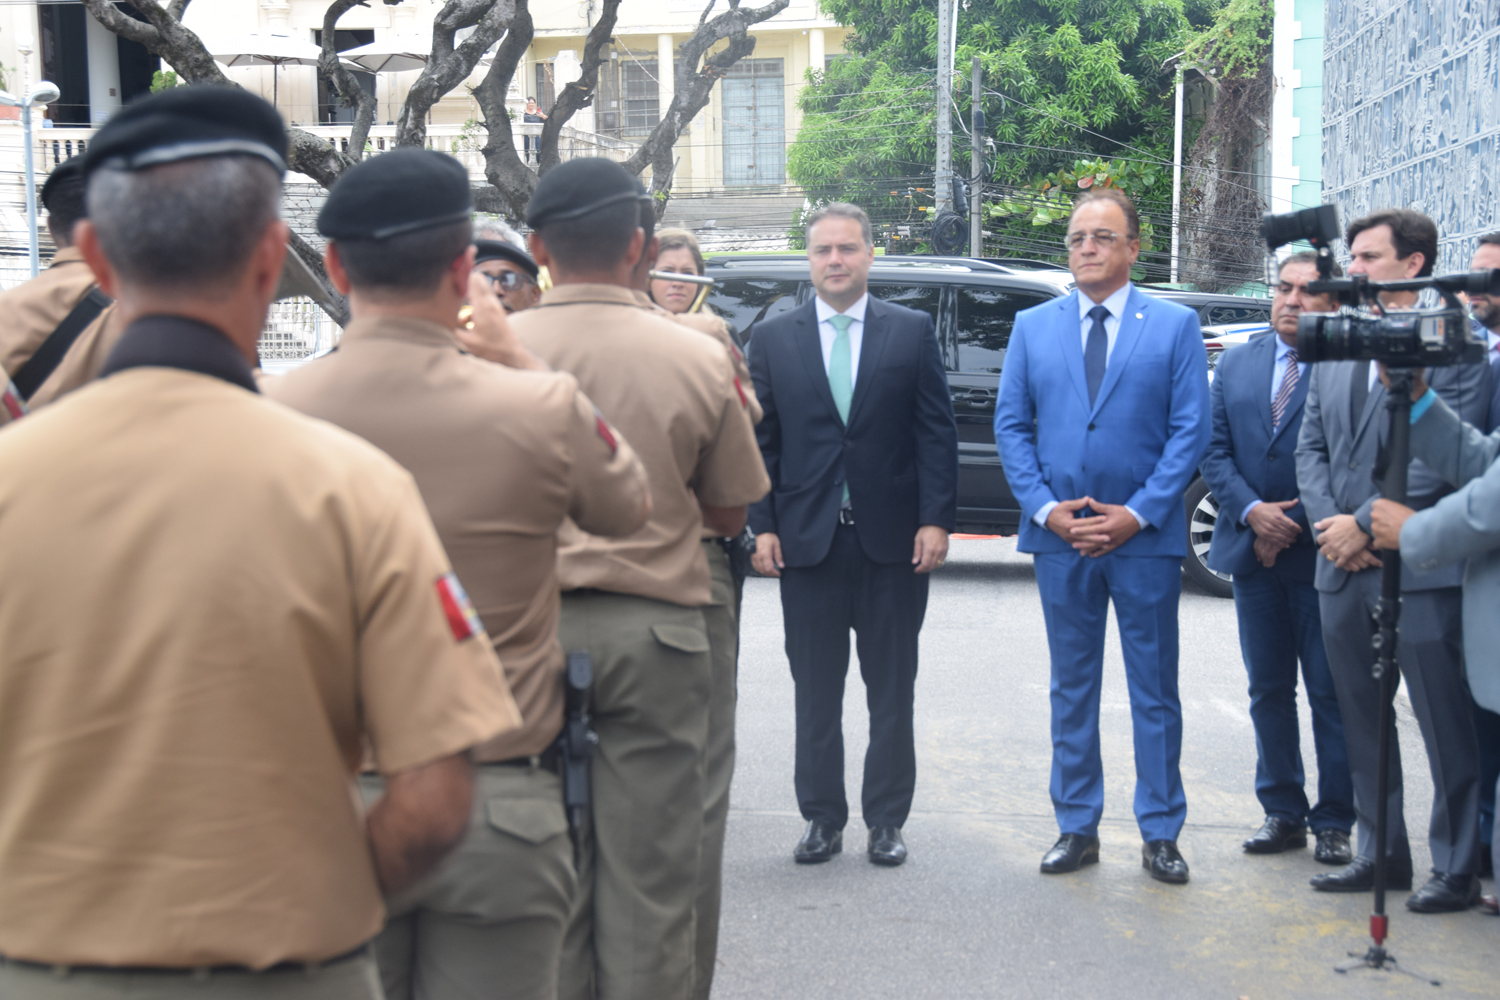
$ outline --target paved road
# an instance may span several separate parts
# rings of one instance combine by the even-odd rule
[[[797,867],[789,855],[802,827],[792,791],[792,684],[784,657],[777,583],[751,579],[745,597],[739,716],[739,754],[726,852],[724,913],[716,1000],[871,998],[1287,998],[1419,996],[1432,987],[1373,971],[1336,975],[1330,967],[1352,949],[1365,950],[1371,897],[1314,894],[1305,880],[1323,869],[1305,850],[1272,857],[1246,857],[1237,845],[1263,818],[1253,794],[1254,744],[1232,602],[1189,591],[1183,595],[1181,683],[1186,728],[1182,761],[1190,811],[1180,844],[1192,868],[1192,884],[1174,888],[1151,881],[1139,865],[1139,836],[1130,810],[1133,776],[1129,709],[1118,642],[1111,626],[1103,694],[1103,749],[1107,787],[1101,864],[1070,876],[1042,877],[1036,865],[1057,834],[1046,789],[1050,757],[1045,636],[1029,557],[1015,553],[1013,540],[958,541],[947,565],[935,578],[923,638],[916,713],[919,777],[913,812],[905,828],[912,859],[898,870],[879,869],[866,862],[857,798],[866,733],[862,686],[853,668],[846,694],[847,781],[853,812],[845,853],[824,866]],[[1409,964],[1441,976],[1448,997],[1500,997],[1500,920],[1479,914],[1411,916],[1393,894],[1391,950]],[[1397,703],[1417,870],[1429,867],[1424,837],[1432,789],[1415,721],[1403,699]],[[1314,767],[1304,703],[1303,747]]]

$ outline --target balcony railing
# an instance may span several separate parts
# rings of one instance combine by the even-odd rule
[[[444,124],[427,127],[426,147],[451,154],[464,163],[473,178],[482,179],[484,175],[484,159],[481,151],[489,138],[483,126]],[[44,175],[61,162],[84,151],[97,129],[90,127],[36,128],[33,133],[36,150],[35,166],[39,175]],[[564,160],[580,157],[601,156],[623,162],[635,151],[635,144],[595,133],[581,131],[564,126],[559,141],[559,156]],[[347,152],[352,128],[349,124],[298,126],[343,152]],[[371,128],[366,143],[366,153],[379,153],[395,147],[396,126],[378,125]],[[525,155],[526,139],[530,137],[533,148],[538,143],[543,125],[518,123],[512,125],[514,144],[518,154]]]

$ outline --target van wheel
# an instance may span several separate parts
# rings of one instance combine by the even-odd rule
[[[1187,526],[1188,553],[1182,564],[1187,577],[1200,588],[1214,596],[1228,598],[1233,596],[1231,577],[1211,570],[1206,563],[1215,524],[1219,514],[1218,506],[1206,483],[1200,476],[1189,485],[1184,497]]]

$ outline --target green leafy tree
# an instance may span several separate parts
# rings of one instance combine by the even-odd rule
[[[158,70],[153,73],[150,88],[151,94],[178,86],[180,81],[176,72],[171,70]]]
[[[1148,216],[1157,205],[1170,202],[1171,171],[1160,166],[1170,159],[1172,132],[1171,74],[1161,69],[1216,12],[1222,0],[970,0],[958,13],[954,165],[958,173],[974,176],[965,127],[968,117],[968,70],[974,55],[981,59],[989,151],[981,171],[992,190],[1019,200],[1041,196],[1053,202],[1078,189],[1078,179],[1102,173],[1139,200]],[[787,156],[790,176],[822,198],[842,197],[873,208],[878,217],[905,210],[906,188],[924,179],[929,187],[935,156],[937,8],[926,0],[823,0],[823,10],[855,31],[845,44],[849,54],[813,76],[801,99],[805,120]],[[1003,226],[999,249],[1026,256],[1057,256],[1064,225],[1045,204],[1042,212],[1005,211],[992,217]],[[1101,170],[1083,166],[1108,161]]]

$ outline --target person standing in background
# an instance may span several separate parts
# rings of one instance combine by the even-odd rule
[[[1155,880],[1186,884],[1190,870],[1176,843],[1187,814],[1180,768],[1182,716],[1178,687],[1180,566],[1187,542],[1182,496],[1209,441],[1207,361],[1195,312],[1142,293],[1129,282],[1140,248],[1137,209],[1120,191],[1105,188],[1075,200],[1066,239],[1076,292],[1019,314],[1007,350],[994,423],[999,455],[1023,514],[1018,550],[1032,553],[1050,648],[1053,758],[1050,789],[1061,836],[1040,863],[1045,874],[1068,873],[1099,860],[1098,828],[1104,807],[1099,711],[1108,607],[1113,603],[1119,626],[1132,713],[1136,775],[1134,810],[1142,840],[1142,865]]]
[[[932,317],[873,297],[866,286],[874,254],[868,215],[856,205],[835,202],[815,210],[806,221],[808,259],[815,300],[757,327],[749,360],[756,393],[765,415],[756,433],[774,488],[751,512],[756,571],[779,580],[787,654],[795,686],[796,726],[795,792],[806,827],[792,854],[800,864],[823,863],[839,852],[849,812],[844,783],[843,696],[853,630],[871,718],[861,797],[869,861],[881,866],[900,866],[909,856],[902,831],[915,789],[914,700],[920,629],[924,620],[931,572],[944,562],[957,514],[957,430]]]
[[[1298,318],[1305,312],[1328,312],[1337,308],[1333,297],[1309,295],[1306,284],[1318,278],[1316,253],[1304,252],[1280,260],[1272,298],[1271,333],[1225,352],[1217,364],[1211,392],[1212,436],[1200,469],[1224,515],[1216,525],[1207,561],[1209,568],[1232,576],[1240,644],[1249,679],[1250,712],[1256,735],[1257,759],[1255,789],[1266,818],[1258,832],[1242,844],[1248,854],[1271,854],[1306,846],[1309,825],[1316,839],[1315,861],[1342,866],[1351,860],[1349,836],[1354,822],[1353,790],[1337,697],[1323,642],[1318,593],[1314,585],[1316,548],[1297,490],[1295,452],[1307,390],[1307,363],[1297,359]],[[1312,720],[1318,769],[1317,805],[1310,807],[1306,792],[1296,698],[1299,659]]]

